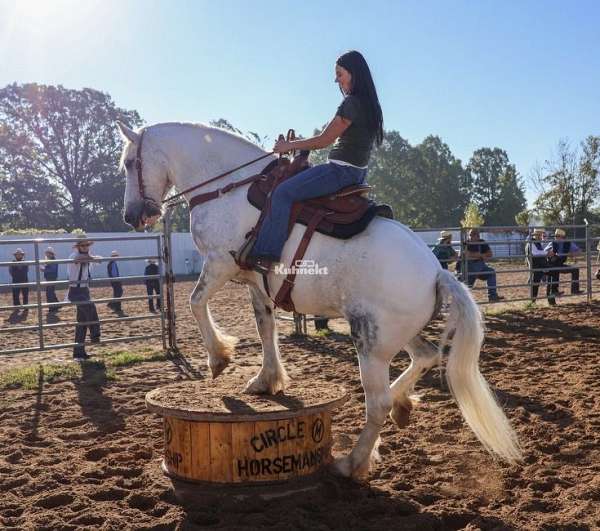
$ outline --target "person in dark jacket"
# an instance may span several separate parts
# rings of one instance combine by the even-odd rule
[[[477,279],[486,280],[488,289],[488,298],[489,302],[497,302],[505,298],[497,294],[495,269],[487,265],[485,261],[493,258],[493,253],[489,245],[480,237],[479,229],[473,228],[469,232],[469,238],[467,242],[465,252],[467,260],[467,284],[471,289]],[[465,274],[463,271],[463,278]]]
[[[550,289],[552,296],[552,301],[559,293],[559,281],[561,273],[571,273],[571,295],[578,295],[582,293],[579,282],[579,268],[567,263],[568,257],[573,257],[582,252],[575,242],[566,240],[566,231],[557,227],[555,231],[555,240],[548,244],[545,249],[548,255],[548,263],[550,270],[548,275],[550,280]]]
[[[45,282],[53,282],[57,280],[58,276],[58,264],[52,263],[47,263],[40,267],[42,269]],[[49,284],[45,287],[47,303],[55,303],[59,302],[55,292],[55,285]],[[48,247],[45,252],[46,260],[55,260],[56,258],[54,249],[52,247]],[[47,310],[51,314],[55,313],[60,310],[60,306],[52,306]]]
[[[17,248],[14,253],[15,261],[13,259],[14,265],[9,266],[9,273],[12,279],[12,283],[16,285],[29,282],[28,277],[28,273],[29,265],[20,265],[17,263],[23,261],[25,254],[21,248]],[[16,286],[12,288],[13,304],[15,306],[21,306],[20,295],[22,295],[22,305],[28,305],[29,287],[27,286]]]
[[[149,297],[148,299],[149,311],[153,313],[155,312],[154,299],[153,294],[160,295],[160,279],[156,278],[145,279],[147,293]],[[159,275],[159,267],[155,260],[148,259],[144,272],[144,276]],[[161,307],[160,298],[156,297],[156,304],[157,308],[159,311]]]
[[[108,277],[112,279],[120,277],[117,261],[111,259],[107,265],[107,271]],[[113,298],[121,298],[123,294],[122,282],[118,281],[111,281],[111,284],[113,292]],[[122,314],[122,310],[121,301],[115,300],[107,303],[107,306],[117,313]],[[111,253],[111,258],[115,258],[119,256],[119,254],[115,249]]]

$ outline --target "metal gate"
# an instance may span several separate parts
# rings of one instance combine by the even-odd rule
[[[14,288],[33,288],[34,302],[17,306],[0,304],[0,315],[5,311],[22,312],[36,311],[37,323],[33,325],[0,327],[0,354],[14,354],[76,347],[79,343],[52,343],[47,341],[46,331],[66,327],[74,328],[78,323],[74,321],[45,323],[43,317],[43,311],[53,307],[74,306],[81,303],[66,300],[59,302],[43,302],[43,292],[47,286],[61,287],[68,286],[68,280],[47,281],[42,279],[41,266],[49,263],[58,264],[67,264],[74,261],[70,259],[48,260],[42,257],[40,247],[51,243],[56,245],[73,244],[79,238],[48,238],[0,240],[0,249],[5,250],[6,246],[21,247],[33,250],[33,260],[21,260],[18,264],[33,267],[35,280],[17,284],[13,283],[0,283],[0,290],[7,293]],[[169,255],[161,234],[147,234],[122,237],[90,237],[96,244],[100,242],[130,242],[142,240],[148,242],[145,246],[156,250],[140,255],[128,255],[116,257],[103,257],[102,262],[113,260],[121,262],[157,259],[159,275],[131,275],[118,278],[124,283],[139,282],[149,279],[159,279],[159,293],[160,309],[157,314],[141,314],[124,317],[106,318],[84,324],[127,322],[146,320],[160,320],[160,333],[134,335],[101,339],[100,344],[128,342],[160,338],[165,349],[175,346],[174,324],[169,321],[174,318],[172,293],[165,299],[163,281],[168,286],[172,279],[172,271],[165,273],[165,258]],[[22,332],[37,330],[37,345],[23,348],[8,348],[10,335]],[[91,299],[95,303],[106,303],[117,300],[121,302],[149,300],[148,295],[134,295],[117,298],[107,298]],[[91,286],[103,282],[110,282],[110,277],[92,278]],[[15,265],[15,261],[0,261],[0,270]]]

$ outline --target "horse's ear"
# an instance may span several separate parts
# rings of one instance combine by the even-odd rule
[[[139,140],[140,135],[123,123],[117,119],[117,125],[121,134],[124,139],[136,144]]]

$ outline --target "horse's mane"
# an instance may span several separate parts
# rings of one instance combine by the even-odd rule
[[[234,132],[223,128],[202,123],[182,122],[161,122],[141,127],[135,131],[140,134],[142,130],[146,130],[174,128],[186,128],[197,129],[199,133],[208,134],[212,136],[220,136],[229,138],[235,140],[249,148],[256,150],[265,151],[264,149],[240,134]],[[129,157],[135,156],[134,144],[127,140],[121,154],[119,165],[119,172],[123,171],[125,160]]]
[[[240,134],[217,126],[209,125],[203,123],[181,122],[165,122],[163,123],[158,123],[147,127],[150,128],[155,128],[180,127],[197,129],[215,134],[232,138],[249,147],[265,151],[261,147]]]

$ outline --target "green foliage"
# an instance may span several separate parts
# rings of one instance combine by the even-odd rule
[[[115,125],[117,119],[134,126],[141,125],[142,121],[137,113],[116,107],[109,95],[92,89],[72,90],[60,86],[49,86],[32,83],[22,85],[12,84],[0,90],[0,187],[2,194],[0,205],[0,224],[13,228],[38,227],[63,228],[84,227],[87,231],[102,230],[124,230],[125,226],[121,218],[125,181],[117,169],[122,143]]]
[[[516,215],[526,207],[526,203],[523,185],[514,165],[510,163],[507,153],[503,150],[498,148],[482,148],[475,151],[467,166],[472,185],[471,190],[471,199],[477,206],[489,225],[512,225]]]
[[[57,235],[68,234],[64,229],[52,229],[36,228],[32,228],[14,229],[8,227],[0,232],[0,236],[4,236],[35,235],[42,234]]]
[[[463,220],[462,218],[460,222],[462,227],[468,228],[479,227],[483,225],[485,221],[484,217],[480,212],[478,207],[474,202],[470,202],[465,210]]]
[[[374,150],[369,167],[368,181],[374,188],[374,197],[377,201],[388,203],[394,210],[396,218],[402,222],[414,227],[437,227],[457,225],[463,210],[468,202],[468,185],[467,176],[459,160],[453,156],[448,146],[438,136],[430,136],[424,139],[422,143],[413,147],[397,131],[387,131],[381,146]]]
[[[559,141],[555,156],[541,167],[537,168],[533,181],[540,191],[534,205],[535,210],[542,216],[546,224],[581,224],[586,219],[591,222],[598,218],[598,199],[600,192],[600,136],[589,136],[576,148],[572,148],[566,140]]]
[[[515,216],[515,222],[519,225],[525,226],[529,226],[531,218],[531,213],[528,209],[524,209]]]
[[[80,379],[85,376],[87,383],[101,383],[105,380],[115,380],[114,368],[125,367],[146,362],[163,361],[167,359],[166,355],[158,350],[140,349],[139,354],[128,351],[110,351],[101,359],[97,361],[88,361],[81,363],[53,363],[49,364],[44,363],[14,368],[0,373],[0,389],[9,389],[20,388],[33,390],[38,388],[41,384],[72,379]]]

